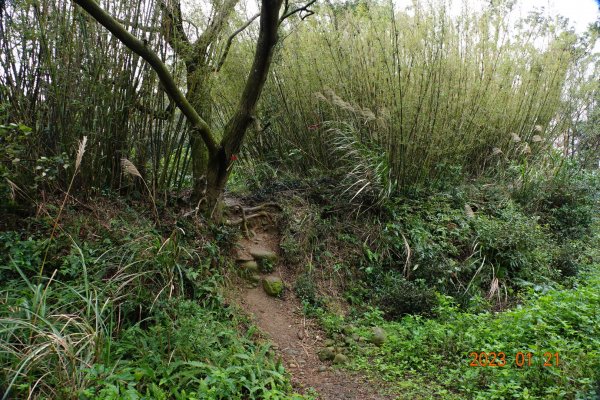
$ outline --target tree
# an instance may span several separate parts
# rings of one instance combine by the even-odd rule
[[[186,117],[191,127],[191,140],[196,152],[194,164],[194,191],[200,191],[199,173],[206,167],[204,202],[204,209],[212,212],[218,204],[231,170],[232,157],[239,151],[246,132],[253,119],[253,115],[269,71],[274,49],[278,39],[278,29],[283,21],[294,14],[305,12],[317,0],[312,0],[303,6],[291,9],[287,0],[282,12],[283,0],[261,0],[259,33],[252,66],[248,75],[236,109],[224,128],[222,140],[218,143],[207,119],[207,102],[209,100],[203,87],[207,83],[202,78],[206,73],[208,67],[205,56],[206,49],[217,33],[237,2],[236,0],[226,0],[222,5],[215,19],[193,45],[185,36],[182,27],[181,12],[178,1],[171,8],[163,3],[167,14],[165,20],[167,24],[163,30],[175,51],[184,52],[188,76],[188,91],[187,96],[183,94],[167,67],[146,42],[131,35],[120,22],[105,11],[93,0],[73,0],[93,18],[107,29],[129,49],[143,58],[157,74],[166,93]],[[203,154],[207,154],[206,161],[203,160]]]
[[[160,5],[164,12],[161,31],[165,39],[173,50],[185,64],[187,89],[186,97],[192,106],[209,126],[212,121],[212,105],[210,95],[210,79],[212,72],[220,69],[226,57],[233,38],[259,16],[258,14],[253,17],[230,37],[226,48],[221,59],[215,60],[210,50],[221,34],[229,17],[233,12],[238,0],[226,0],[218,7],[214,8],[208,27],[193,42],[185,32],[180,0],[172,0],[168,2],[162,1]],[[190,141],[191,150],[193,183],[192,188],[192,201],[199,201],[207,183],[209,152],[207,147],[200,137],[192,137]]]

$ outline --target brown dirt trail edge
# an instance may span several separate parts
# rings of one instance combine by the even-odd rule
[[[273,344],[274,349],[281,358],[287,371],[291,374],[294,389],[303,393],[312,387],[318,394],[318,399],[325,400],[386,400],[400,397],[382,394],[383,384],[368,379],[362,375],[341,369],[331,367],[329,362],[325,363],[318,359],[317,352],[323,345],[325,335],[314,322],[303,316],[300,304],[290,289],[293,285],[293,276],[279,264],[270,275],[279,276],[286,285],[286,291],[281,299],[268,296],[259,284],[255,289],[245,285],[239,285],[240,290],[234,295],[235,300],[244,311],[252,318],[263,334],[267,336]],[[255,229],[260,232],[254,234],[253,239],[242,239],[239,243],[238,259],[248,259],[250,250],[269,250],[278,253],[278,234],[274,232]]]

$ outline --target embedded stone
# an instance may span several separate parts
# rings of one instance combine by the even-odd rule
[[[248,274],[250,275],[255,274],[259,272],[259,267],[257,262],[253,260],[249,260],[241,263],[240,266],[243,272]]]
[[[345,325],[342,329],[342,333],[346,335],[351,335],[355,329],[354,326],[350,325]]]
[[[265,260],[269,261],[274,262],[277,260],[277,254],[274,252],[269,250],[261,249],[253,249],[249,252],[255,261],[256,260]]]
[[[339,353],[337,354],[336,354],[333,360],[333,364],[339,365],[346,364],[348,361],[348,357],[343,354]]]
[[[320,361],[329,361],[334,359],[336,355],[335,354],[331,349],[332,348],[322,348],[317,354]]]
[[[262,281],[264,291],[270,296],[278,297],[282,294],[284,287],[282,280],[278,277],[272,276],[264,277]]]

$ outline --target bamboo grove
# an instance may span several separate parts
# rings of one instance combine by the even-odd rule
[[[271,124],[272,134],[256,136],[248,147],[250,158],[271,154],[284,165],[306,172],[315,167],[325,170],[340,170],[355,195],[363,187],[377,196],[447,176],[455,166],[470,174],[494,173],[513,163],[541,161],[549,149],[562,146],[566,154],[575,155],[577,148],[573,111],[577,109],[585,115],[595,103],[583,97],[598,94],[598,83],[590,73],[597,64],[597,55],[590,54],[594,41],[593,35],[583,40],[560,26],[560,21],[549,21],[535,14],[517,22],[510,5],[491,7],[481,12],[465,10],[460,16],[451,16],[449,4],[426,6],[416,1],[410,9],[398,10],[389,5],[362,2],[353,7],[325,8],[320,19],[311,21],[287,38],[263,101],[263,118]],[[584,91],[565,95],[566,82]],[[579,81],[574,80],[572,74],[579,74]]]

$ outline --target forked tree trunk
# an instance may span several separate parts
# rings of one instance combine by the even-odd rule
[[[207,209],[211,212],[213,218],[220,218],[220,213],[212,212],[220,208],[219,203],[231,170],[232,156],[238,153],[247,130],[252,121],[256,106],[267,78],[273,55],[274,49],[278,39],[278,29],[280,21],[279,15],[283,0],[262,0],[259,34],[253,62],[239,103],[235,113],[224,128],[224,134],[219,149],[209,155],[206,196]]]
[[[219,205],[230,171],[232,156],[238,152],[248,127],[252,121],[254,111],[267,77],[278,36],[278,28],[281,21],[303,8],[289,12],[285,11],[280,19],[280,12],[283,0],[262,0],[261,6],[259,34],[252,66],[236,111],[225,127],[222,141],[217,144],[209,125],[194,106],[192,101],[184,96],[166,67],[157,55],[142,41],[131,35],[122,25],[106,12],[93,0],[73,0],[89,13],[96,20],[108,29],[129,48],[147,61],[156,72],[167,93],[186,117],[192,127],[192,134],[195,141],[202,139],[208,152],[204,209],[214,218],[220,218]],[[200,166],[201,156],[196,166]]]

